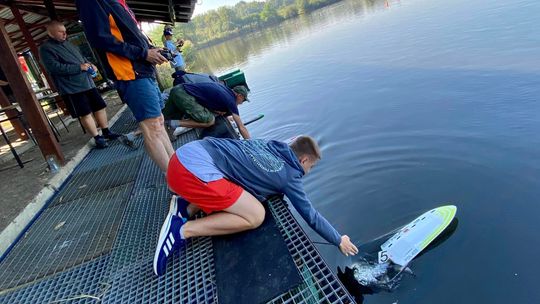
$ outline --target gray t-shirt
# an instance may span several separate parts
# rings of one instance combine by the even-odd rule
[[[201,144],[199,141],[194,141],[184,145],[178,149],[177,148],[176,155],[185,168],[198,178],[206,183],[218,180],[224,177],[223,175],[215,165],[211,157]]]

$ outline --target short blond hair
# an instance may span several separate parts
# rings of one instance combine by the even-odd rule
[[[315,160],[321,160],[322,156],[320,149],[316,141],[312,137],[308,136],[301,135],[291,142],[289,146],[293,151],[296,155],[299,158],[303,156],[307,156],[312,158]]]
[[[63,26],[65,25],[61,22],[56,20],[51,20],[51,21],[47,23],[46,28],[49,33],[51,33],[52,30],[59,26]]]

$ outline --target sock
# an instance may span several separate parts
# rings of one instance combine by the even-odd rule
[[[180,234],[181,238],[185,240],[186,239],[184,235],[184,230],[185,226],[182,226],[180,229]]]
[[[98,134],[99,135],[94,136],[95,141],[96,140],[102,138],[102,136]]]
[[[101,130],[103,135],[105,136],[109,134],[110,132],[108,128],[102,128]]]

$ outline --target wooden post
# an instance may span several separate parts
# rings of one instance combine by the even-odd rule
[[[2,60],[0,60],[0,66],[4,72],[9,83],[14,93],[16,101],[18,102],[32,130],[42,154],[45,158],[49,155],[55,156],[60,164],[64,164],[65,160],[58,143],[52,135],[52,131],[46,119],[39,103],[20,67],[16,54],[3,22],[0,22],[0,54],[2,54]]]
[[[55,9],[54,4],[52,0],[44,0],[44,4],[48,12],[49,16],[50,19],[59,21],[58,16]]]

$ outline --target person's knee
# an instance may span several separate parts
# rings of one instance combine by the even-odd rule
[[[154,118],[149,118],[141,122],[143,133],[153,134],[157,134],[161,133],[164,126],[163,118],[161,117],[158,117]]]
[[[202,123],[205,125],[203,125],[205,128],[213,126],[215,123],[215,118],[212,116],[210,120],[208,122]]]
[[[265,217],[265,210],[263,206],[261,205],[257,207],[256,212],[253,213],[255,214],[252,214],[248,220],[248,221],[250,224],[250,229],[254,229],[259,227],[263,222]]]
[[[207,128],[213,126],[215,123],[215,117],[212,115],[207,116],[199,115],[194,115],[189,118],[194,121],[198,124],[199,127],[203,128]]]
[[[80,116],[78,117],[82,120],[92,119],[93,121],[93,118],[92,113],[90,113],[83,115]]]

